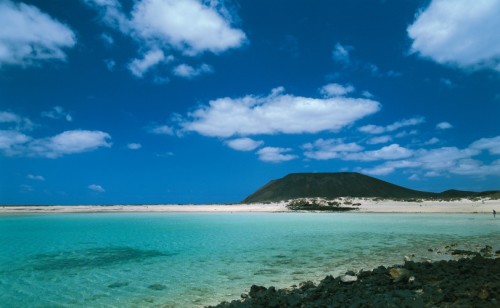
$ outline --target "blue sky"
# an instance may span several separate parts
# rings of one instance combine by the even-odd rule
[[[208,203],[239,201],[269,181],[293,172],[324,172],[357,171],[414,189],[440,191],[452,188],[468,190],[500,189],[500,2],[494,0],[418,1],[387,0],[383,1],[145,0],[18,1],[0,0],[0,204]]]

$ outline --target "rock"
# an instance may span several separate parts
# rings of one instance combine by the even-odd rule
[[[404,279],[406,279],[410,277],[410,271],[404,268],[400,268],[394,267],[389,269],[389,273],[391,277],[394,282],[398,282]]]
[[[114,283],[113,283],[109,285],[108,284],[108,288],[117,288],[127,286],[129,285],[129,282],[116,282]]]
[[[434,250],[431,248],[428,249],[429,252],[433,252]]]
[[[456,249],[457,250],[452,250],[451,253],[453,255],[473,256],[480,256],[480,253],[473,251],[464,250]]]
[[[161,284],[153,284],[148,286],[149,289],[158,291],[166,289],[166,286]]]
[[[486,257],[492,257],[492,247],[488,245],[487,244],[484,248],[480,249],[480,252]]]
[[[243,293],[239,296],[243,299],[246,299],[250,296],[246,293]]]
[[[477,296],[482,300],[486,300],[488,299],[490,294],[489,293],[487,289],[486,288],[482,288],[479,292]]]
[[[340,277],[340,280],[344,283],[350,283],[354,282],[358,280],[357,276],[351,275],[344,275]]]
[[[257,298],[258,297],[262,294],[268,289],[262,286],[252,285],[249,294],[249,296],[253,298]]]
[[[414,276],[410,276],[408,279],[408,283],[411,284],[413,284],[414,283],[416,278]]]

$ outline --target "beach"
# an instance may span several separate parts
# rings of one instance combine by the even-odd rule
[[[287,207],[287,202],[269,203],[233,204],[191,204],[179,205],[169,204],[147,205],[30,205],[0,206],[0,215],[5,214],[38,213],[96,213],[101,212],[105,213],[120,212],[169,212],[173,213],[180,212],[253,212],[285,212],[290,211]],[[500,200],[477,200],[463,199],[456,201],[443,201],[427,200],[407,202],[406,201],[384,200],[369,198],[341,198],[337,201],[345,203],[341,206],[352,208],[354,211],[364,213],[491,213],[495,210],[500,211]]]

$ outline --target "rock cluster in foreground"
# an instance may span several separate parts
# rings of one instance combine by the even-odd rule
[[[317,286],[311,282],[300,283],[299,287],[284,289],[267,288],[260,286],[253,285],[248,294],[242,294],[242,299],[229,302],[223,302],[215,307],[324,307],[328,306],[337,307],[500,307],[500,258],[492,259],[471,252],[472,258],[465,258],[458,260],[432,262],[420,262],[406,261],[403,265],[386,268],[382,266],[370,271],[362,271],[358,273],[348,272],[344,275],[336,278],[327,275]],[[492,250],[488,245],[485,250]]]

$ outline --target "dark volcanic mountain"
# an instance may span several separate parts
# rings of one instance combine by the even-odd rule
[[[280,201],[298,198],[313,197],[331,198],[344,197],[376,197],[392,199],[425,198],[446,198],[480,196],[485,196],[492,192],[477,193],[453,190],[446,191],[442,193],[435,193],[419,191],[410,189],[358,173],[350,172],[343,172],[339,173],[300,173],[290,174],[278,180],[273,180],[246,198],[242,203]]]

